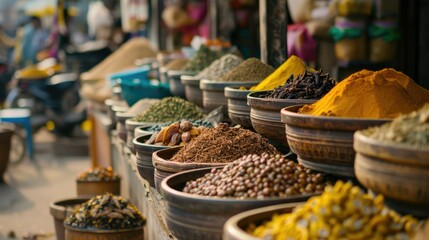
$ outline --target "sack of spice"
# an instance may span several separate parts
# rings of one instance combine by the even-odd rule
[[[233,54],[227,54],[222,57],[221,58],[216,60],[209,65],[196,75],[196,78],[201,79],[206,79],[216,81],[226,73],[232,69],[238,66],[243,60],[243,59]]]
[[[328,116],[357,118],[395,118],[402,114],[406,114],[419,109],[425,104],[429,102],[429,91],[419,86],[408,76],[391,68],[387,68],[379,71],[362,70],[351,75],[339,83],[321,99],[310,105],[306,105],[299,110],[299,113],[317,116]]]
[[[414,218],[409,215],[405,216],[401,216],[397,213],[385,207],[382,195],[374,196],[365,193],[357,186],[353,186],[351,182],[346,183],[339,181],[333,186],[326,186],[324,193],[320,196],[312,197],[303,205],[296,207],[292,213],[280,214],[275,214],[271,220],[259,226],[252,224],[248,227],[247,231],[256,237],[263,239],[272,239],[276,240],[287,239],[408,239],[413,236],[420,223]]]
[[[83,84],[81,88],[80,93],[83,98],[102,103],[112,95],[112,88],[106,79],[111,74],[134,68],[136,60],[146,58],[152,58],[156,56],[156,52],[152,47],[149,41],[144,38],[139,37],[131,39],[102,61],[87,72],[81,74],[81,79]]]
[[[146,110],[153,105],[159,103],[160,101],[160,99],[152,99],[146,98],[140,100],[131,106],[124,114],[125,115],[130,116],[134,116]]]
[[[150,58],[156,57],[157,52],[151,45],[147,39],[140,37],[136,38],[133,38],[126,42],[119,48],[105,59],[87,72],[81,74],[81,79],[84,81],[89,81],[104,80],[108,75],[130,69],[135,67],[135,61],[139,59]]]
[[[89,201],[84,203],[81,207],[77,209],[69,216],[64,220],[64,225],[69,227],[82,229],[101,230],[112,230],[131,229],[144,226],[146,222],[138,209],[133,204],[119,196],[115,196],[107,192],[106,194],[97,196],[90,199]]]
[[[158,103],[154,104],[145,111],[140,114],[136,115],[133,119],[134,121],[143,122],[158,122],[179,121],[183,119],[196,120],[204,118],[205,116],[195,104],[178,97],[168,97],[163,99]]]
[[[276,88],[272,91],[267,93],[265,98],[288,99],[319,99],[327,93],[334,87],[336,83],[333,78],[329,77],[329,73],[324,75],[321,70],[316,72],[305,70],[305,72],[295,77],[291,75],[284,85]]]
[[[218,59],[221,55],[221,53],[217,51],[214,51],[207,47],[208,46],[201,45],[200,47],[190,60],[187,62],[185,66],[181,69],[182,71],[197,72],[202,70],[211,64],[214,60]]]
[[[216,128],[208,128],[192,141],[177,152],[171,159],[170,161],[186,163],[226,163],[231,162],[242,156],[250,154],[261,154],[265,152],[271,154],[275,154],[279,153],[268,141],[260,135],[251,131],[239,128],[228,127],[228,124],[220,123]]]
[[[277,87],[285,84],[291,75],[296,76],[304,73],[307,68],[305,64],[298,56],[292,55],[278,68],[272,73],[261,81],[258,85],[252,87],[249,89],[253,91],[268,90],[272,90]]]
[[[92,181],[96,182],[103,181],[115,181],[120,179],[119,175],[113,171],[114,170],[110,167],[105,168],[101,167],[94,167],[96,168],[91,168],[87,170],[86,170],[79,175],[77,179],[79,181]]]
[[[421,149],[429,149],[429,103],[419,110],[406,115],[401,116],[393,120],[393,121],[380,126],[367,129],[362,131],[363,134],[371,138],[382,141],[386,143],[397,145],[399,144],[407,147]]]
[[[215,168],[209,173],[200,178],[187,182],[182,192],[206,196],[217,197],[229,197],[242,199],[251,198],[263,199],[273,197],[289,197],[287,196],[321,193],[326,185],[325,179],[323,175],[312,171],[290,160],[288,160],[278,154],[271,154],[263,153],[262,155],[250,154],[240,158],[222,168]]]
[[[168,70],[180,70],[188,63],[189,59],[185,58],[178,58],[173,60],[161,68]]]

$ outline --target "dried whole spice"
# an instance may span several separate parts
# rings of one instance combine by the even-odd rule
[[[262,62],[258,59],[254,58],[249,58],[236,67],[231,70],[222,76],[218,81],[233,82],[258,82],[262,80],[268,76],[273,72],[274,72],[274,68]]]
[[[133,120],[140,122],[158,122],[179,121],[185,119],[195,120],[204,118],[204,114],[199,110],[198,106],[192,103],[180,98],[176,97],[168,97],[163,99],[158,103],[153,105],[148,109],[141,114],[134,117]]]
[[[70,227],[84,229],[113,230],[136,228],[144,226],[145,222],[146,222],[137,208],[128,201],[119,196],[115,196],[110,193],[105,193],[107,194],[97,196],[92,198],[77,209],[69,216],[68,216],[64,222],[65,225]]]
[[[220,53],[216,51],[214,51],[207,47],[208,46],[201,45],[200,47],[194,55],[186,64],[182,69],[184,71],[192,71],[197,72],[202,70],[211,64],[212,62],[220,57]]]
[[[169,126],[174,123],[174,121],[171,121],[155,125],[147,128],[146,131],[152,132],[159,131],[163,128]],[[181,121],[188,121],[194,126],[214,127],[212,126],[214,125],[210,122],[203,120],[187,120],[185,119]]]
[[[375,197],[364,193],[358,186],[353,186],[350,182],[346,183],[339,181],[333,186],[326,186],[324,193],[320,196],[312,197],[304,204],[295,208],[292,213],[274,215],[271,220],[257,227],[253,223],[248,227],[247,231],[258,238],[278,240],[285,239],[410,239],[413,235],[420,224],[417,220],[409,215],[405,216],[401,216],[395,212],[386,208],[381,194]]]
[[[250,198],[256,198],[260,199],[272,197],[285,197],[295,195],[321,193],[325,186],[324,176],[320,173],[316,173],[290,160],[286,159],[280,155],[270,155],[265,153],[261,155],[247,155],[227,165],[221,169],[214,168],[211,172],[198,179],[187,182],[182,192],[206,196],[219,197],[232,197],[241,199]]]
[[[325,74],[322,74],[322,70],[317,71],[319,72],[314,72],[306,70],[304,74],[298,75],[295,79],[293,75],[291,75],[284,85],[274,89],[274,90],[265,96],[265,98],[288,99],[319,99],[331,90],[336,84],[333,78],[329,77],[329,73]]]
[[[209,128],[204,131],[197,137],[188,144],[187,144],[174,155],[171,160],[175,162],[196,163],[226,163],[231,162],[242,156],[250,154],[261,154],[265,152],[271,154],[277,154],[278,152],[267,140],[258,134],[251,131],[239,128],[233,128],[224,123],[220,123],[216,128]]]
[[[391,122],[378,127],[369,128],[369,129],[362,131],[363,134],[371,138],[383,141],[387,143],[398,144],[403,144],[408,147],[429,149],[429,104],[427,104],[418,111],[413,112],[407,115],[402,116],[395,119]]]
[[[221,58],[216,60],[207,67],[202,70],[201,72],[196,75],[196,78],[205,79],[216,81],[221,77],[232,69],[238,66],[243,60],[239,57],[233,54],[227,54],[222,57]]]
[[[201,134],[201,133],[205,127],[201,127],[194,126],[190,121],[186,121],[176,122],[166,127],[162,128],[162,130],[158,132],[154,132],[150,138],[144,143],[149,144],[153,144],[167,146],[182,146],[189,142],[196,137]]]
[[[83,172],[78,176],[77,180],[80,181],[115,181],[120,179],[119,175],[115,173],[111,167],[104,168],[100,167],[94,167],[96,168],[91,168]]]

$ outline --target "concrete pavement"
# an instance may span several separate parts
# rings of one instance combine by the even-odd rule
[[[53,219],[49,211],[49,203],[63,199],[76,197],[75,183],[75,179],[78,174],[90,166],[90,161],[88,156],[61,156],[55,155],[53,149],[55,138],[48,133],[42,131],[35,136],[35,142],[36,156],[34,161],[27,159],[16,166],[9,166],[5,176],[5,184],[0,184],[0,240],[10,239],[7,235],[11,230],[15,233],[18,240],[30,234],[36,234],[45,236],[36,239],[55,239]]]

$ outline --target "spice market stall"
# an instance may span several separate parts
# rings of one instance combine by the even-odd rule
[[[377,238],[410,239],[418,233],[427,217],[429,180],[424,182],[428,175],[429,137],[427,133],[429,92],[403,73],[388,67],[378,71],[360,70],[343,79],[333,79],[330,69],[313,69],[296,55],[285,59],[284,44],[276,45],[276,41],[286,39],[280,28],[270,29],[265,25],[262,30],[267,39],[263,40],[263,62],[256,58],[243,59],[223,49],[219,50],[202,45],[191,59],[174,60],[160,68],[160,78],[169,84],[173,97],[163,98],[144,109],[133,106],[125,113],[117,113],[117,129],[104,123],[111,150],[111,166],[121,177],[121,194],[135,204],[146,221],[143,239],[284,239],[291,236],[295,239]],[[273,16],[285,18],[281,9],[265,17],[269,24],[274,24]],[[267,5],[278,1],[262,1],[265,15],[274,10]]]

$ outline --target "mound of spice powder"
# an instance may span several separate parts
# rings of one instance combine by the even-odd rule
[[[221,77],[232,69],[238,66],[243,60],[239,57],[233,54],[227,54],[222,57],[221,58],[216,60],[207,67],[202,70],[201,72],[196,75],[196,79],[197,78],[212,80],[217,81]]]
[[[274,72],[274,68],[262,62],[258,59],[254,58],[249,58],[236,67],[231,70],[221,77],[218,81],[233,82],[258,82],[262,80]]]
[[[300,74],[304,73],[305,69],[307,68],[305,64],[298,56],[292,55],[279,67],[271,74],[263,79],[259,84],[250,88],[250,90],[256,91],[265,90],[271,90],[286,83],[286,82],[291,75],[296,76]]]
[[[73,228],[107,230],[114,230],[135,228],[144,226],[145,222],[146,222],[137,208],[133,204],[119,196],[115,196],[110,193],[105,193],[107,194],[97,196],[92,198],[87,202],[84,203],[81,207],[77,209],[69,216],[65,219],[64,223],[65,225]]]
[[[311,105],[306,105],[299,110],[299,113],[308,114],[316,116],[329,116],[359,118],[395,118],[402,114],[406,114],[419,109],[425,104],[429,102],[429,91],[419,86],[410,78],[406,75],[391,68],[387,68],[380,71],[375,71],[363,70],[351,75],[336,85],[331,91],[318,101]]]
[[[204,118],[204,114],[200,110],[197,105],[178,97],[168,97],[163,99],[158,103],[153,105],[148,109],[141,114],[134,117],[133,120],[140,122],[158,122],[179,121],[183,119],[195,120]]]
[[[197,137],[181,149],[172,157],[171,161],[187,163],[227,163],[235,160],[242,156],[250,154],[263,154],[261,153],[277,154],[278,152],[268,141],[260,135],[251,131],[239,128],[233,128],[224,123],[220,123],[217,127],[206,129]]]
[[[164,66],[162,67],[168,70],[179,70],[183,68],[188,62],[189,60],[186,58],[178,58],[173,60]]]

